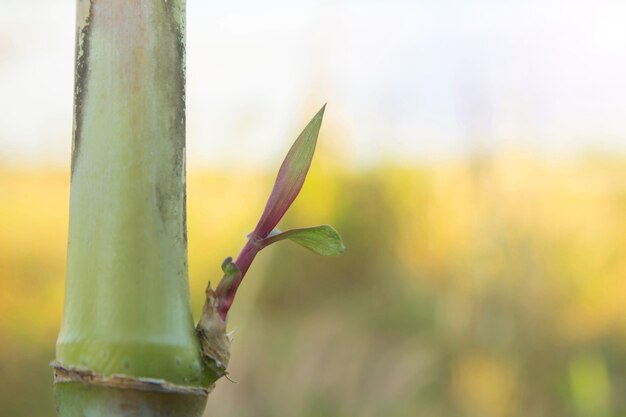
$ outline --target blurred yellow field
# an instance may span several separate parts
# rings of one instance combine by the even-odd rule
[[[329,221],[343,234],[348,250],[342,257],[322,260],[285,242],[265,252],[248,277],[230,323],[237,329],[231,375],[242,383],[218,385],[209,408],[219,415],[274,415],[279,408],[286,415],[317,416],[620,416],[626,413],[626,268],[626,161],[603,158],[556,164],[534,159],[499,157],[413,168],[388,165],[365,171],[340,171],[323,162],[314,166],[303,192],[284,223],[293,227]],[[53,416],[50,377],[46,364],[51,357],[62,309],[70,174],[62,170],[21,170],[5,168],[0,169],[0,371],[14,386],[28,388],[22,398],[13,391],[0,390],[4,416]],[[206,281],[218,278],[221,259],[237,253],[261,210],[274,175],[262,173],[191,172],[188,177],[188,215],[191,288],[194,312],[197,318]]]

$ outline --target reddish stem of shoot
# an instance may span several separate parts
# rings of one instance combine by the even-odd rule
[[[227,314],[232,304],[238,288],[256,255],[261,249],[260,238],[253,235],[248,240],[234,263],[240,271],[240,275],[228,285],[225,285],[225,280],[222,280],[216,288],[216,293],[218,300],[218,305],[217,310],[221,318],[226,322]]]

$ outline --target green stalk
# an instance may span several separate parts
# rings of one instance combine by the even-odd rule
[[[217,377],[203,362],[190,308],[188,284],[185,208],[185,109],[184,96],[185,0],[78,0],[76,66],[69,237],[64,315],[54,364],[58,411],[60,417],[79,416],[201,416],[209,388]]]

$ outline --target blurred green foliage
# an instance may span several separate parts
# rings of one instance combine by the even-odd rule
[[[236,385],[222,380],[208,400],[212,416],[287,416],[484,417],[625,416],[626,412],[626,192],[626,161],[598,158],[554,165],[538,160],[504,156],[418,167],[388,165],[356,172],[339,169],[322,156],[322,162],[314,165],[301,195],[279,228],[332,223],[345,240],[347,251],[339,258],[321,258],[287,241],[264,250],[243,283],[228,326],[236,331],[230,371]],[[67,172],[0,170],[0,339],[0,414],[13,417],[54,416],[49,369],[62,303],[68,188]],[[206,279],[219,279],[221,259],[237,253],[261,210],[272,181],[272,175],[191,172],[189,179],[189,230],[191,286],[194,313],[198,314]]]

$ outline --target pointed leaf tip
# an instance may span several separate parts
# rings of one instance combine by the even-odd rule
[[[322,256],[338,256],[346,250],[341,237],[337,231],[331,225],[321,225],[318,226],[296,229],[281,232],[276,229],[267,238],[262,241],[263,247],[282,240],[288,239]]]
[[[279,170],[273,189],[267,202],[266,206],[253,235],[264,239],[278,223],[299,193],[305,181],[314,153],[326,105],[324,105],[307,125],[295,141],[284,160]]]

